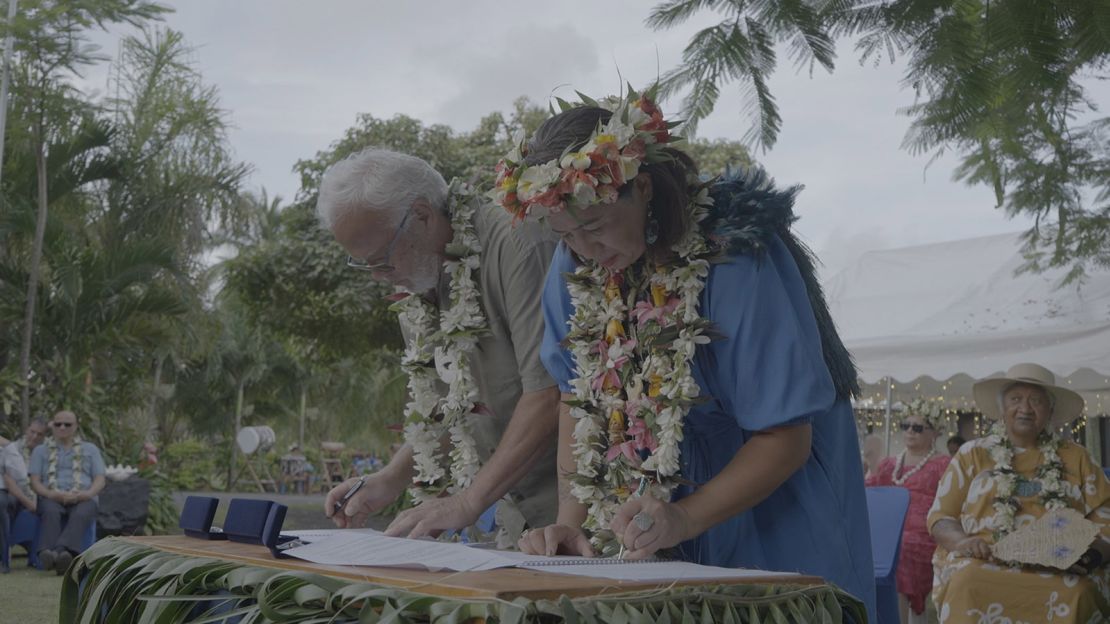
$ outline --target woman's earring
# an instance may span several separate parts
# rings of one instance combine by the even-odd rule
[[[659,222],[653,215],[648,218],[645,228],[645,242],[649,245],[655,244],[659,236]]]

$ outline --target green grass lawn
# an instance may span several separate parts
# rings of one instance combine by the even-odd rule
[[[57,624],[58,620],[59,598],[63,579],[52,571],[48,573],[28,567],[21,547],[13,547],[12,552],[12,571],[8,574],[0,574],[0,605],[3,605],[3,617],[5,622],[24,624]]]

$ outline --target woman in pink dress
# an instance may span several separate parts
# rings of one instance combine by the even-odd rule
[[[910,502],[904,525],[901,548],[896,576],[896,585],[900,599],[900,611],[903,624],[925,623],[925,600],[932,588],[933,569],[932,556],[936,546],[926,527],[926,517],[935,497],[938,483],[950,460],[948,455],[935,449],[935,444],[944,420],[944,408],[938,404],[922,400],[915,400],[907,408],[901,424],[905,449],[896,457],[887,457],[880,462],[875,474],[866,477],[866,486],[898,486],[907,488],[910,493]]]

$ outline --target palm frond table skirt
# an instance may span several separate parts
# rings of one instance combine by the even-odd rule
[[[240,622],[359,623],[407,623],[656,622],[707,623],[866,622],[861,602],[817,577],[770,577],[708,585],[694,581],[665,584],[620,582],[518,569],[455,573],[364,567],[328,566],[291,559],[274,559],[264,547],[226,542],[211,542],[178,536],[105,538],[81,555],[66,575],[61,596],[60,622],[146,623],[221,622],[231,617]]]

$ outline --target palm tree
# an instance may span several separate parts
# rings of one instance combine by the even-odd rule
[[[785,43],[795,65],[820,65],[830,71],[834,68],[835,49],[827,25],[815,3],[806,1],[756,2],[745,0],[668,0],[652,8],[645,24],[658,31],[682,24],[704,9],[724,14],[724,20],[696,33],[684,50],[682,64],[664,74],[660,81],[660,97],[686,91],[682,112],[686,134],[693,136],[699,121],[712,111],[721,95],[721,86],[732,82],[738,82],[748,110],[752,112],[754,120],[748,139],[767,149],[775,144],[781,125],[781,116],[767,83],[777,66],[776,44]]]
[[[65,160],[65,154],[54,154],[50,148],[55,144],[66,144],[70,120],[84,116],[74,114],[74,109],[84,113],[84,105],[67,79],[97,59],[83,34],[90,28],[123,22],[135,25],[147,19],[156,19],[168,9],[150,2],[131,0],[102,0],[92,3],[69,0],[30,0],[20,7],[21,15],[10,26],[15,44],[16,64],[13,74],[12,101],[13,117],[19,114],[25,121],[26,153],[33,155],[36,180],[34,191],[37,213],[31,246],[20,354],[20,379],[25,381],[30,373],[30,357],[35,324],[34,319],[41,261],[51,193],[49,174],[52,168],[49,162]],[[29,390],[24,386],[21,398],[21,415],[24,426],[30,419]],[[21,196],[9,193],[10,199]]]
[[[23,319],[19,356],[20,380],[28,380],[31,373],[31,358],[41,282],[43,278],[43,257],[51,205],[77,207],[86,201],[84,190],[94,183],[108,180],[119,174],[117,164],[106,152],[112,133],[111,128],[96,118],[86,109],[78,113],[75,126],[69,133],[54,129],[54,139],[47,146],[42,139],[45,127],[41,116],[33,123],[30,134],[34,147],[33,175],[26,167],[26,159],[10,158],[7,188],[8,207],[0,234],[14,244],[2,260],[6,289],[10,289],[16,276],[22,273],[25,296],[13,297],[7,301],[24,301]],[[21,392],[21,419],[26,423],[30,414],[30,387],[24,383]],[[24,264],[14,252],[28,238],[31,242],[24,272],[17,269]],[[61,233],[56,220],[52,239]],[[30,215],[35,214],[32,230]]]

